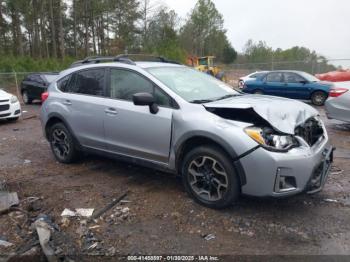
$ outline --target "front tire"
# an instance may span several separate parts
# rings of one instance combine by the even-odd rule
[[[187,153],[183,161],[182,168],[182,176],[184,185],[189,195],[197,202],[207,207],[217,209],[225,208],[233,204],[238,199],[240,192],[240,183],[232,162],[225,152],[219,148],[214,146],[202,146],[194,149]]]
[[[58,162],[67,164],[72,163],[76,160],[77,156],[77,152],[73,136],[70,133],[66,126],[62,123],[55,123],[50,129],[49,134],[49,138],[51,149],[54,155]]]
[[[324,105],[325,102],[327,98],[327,94],[325,92],[321,91],[317,91],[313,93],[311,97],[312,104],[317,105],[315,106],[320,106]]]

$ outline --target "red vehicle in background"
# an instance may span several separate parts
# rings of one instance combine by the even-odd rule
[[[322,81],[339,82],[341,82],[350,81],[350,70],[338,70],[340,71],[335,71],[322,74],[317,74],[316,77]]]

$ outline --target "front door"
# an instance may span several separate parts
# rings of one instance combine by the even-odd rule
[[[122,69],[111,68],[109,76],[109,87],[108,92],[109,98],[105,106],[104,126],[106,143],[109,151],[120,154],[158,162],[167,163],[169,156],[170,147],[173,110],[170,97],[157,87],[149,80],[140,74],[134,71]],[[148,106],[137,106],[133,104],[132,97],[134,93],[146,92],[154,95],[159,106],[159,110],[156,114],[152,114]]]
[[[289,98],[298,99],[309,99],[310,95],[310,90],[308,81],[307,81],[303,78],[297,74],[292,72],[285,72],[284,75],[285,83],[290,94]]]

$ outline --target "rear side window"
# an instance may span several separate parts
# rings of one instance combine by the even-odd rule
[[[267,75],[266,80],[268,82],[282,82],[282,73],[271,73]]]
[[[66,76],[61,79],[57,82],[57,86],[59,90],[63,92],[67,92],[68,83],[70,79],[71,75],[67,75],[69,76]]]
[[[69,80],[64,78],[59,81],[59,89],[64,92],[90,95],[97,96],[104,96],[105,74],[105,69],[103,68],[101,69],[93,69],[81,71],[72,74],[69,78]]]

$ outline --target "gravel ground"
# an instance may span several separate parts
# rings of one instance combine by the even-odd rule
[[[237,205],[225,210],[218,211],[205,208],[193,202],[185,193],[179,178],[149,169],[95,156],[87,156],[77,163],[72,165],[59,164],[54,159],[47,142],[43,137],[38,117],[40,105],[24,106],[24,117],[15,123],[0,122],[0,180],[5,180],[8,188],[17,192],[21,201],[18,209],[0,216],[0,239],[15,244],[8,248],[0,248],[0,254],[21,254],[30,249],[31,254],[42,255],[38,245],[36,233],[30,225],[40,213],[49,215],[58,229],[53,232],[51,243],[57,255],[66,256],[93,254],[97,255],[156,254],[194,254],[198,255],[271,254],[291,255],[296,254],[350,254],[350,125],[335,121],[325,120],[332,143],[337,147],[333,171],[323,191],[314,195],[300,195],[285,199],[276,200],[270,199],[242,198]],[[102,219],[86,223],[82,218],[63,219],[60,215],[64,208],[89,208],[100,209],[127,190],[129,191],[125,201],[103,215]],[[324,109],[319,108],[324,119]],[[33,202],[32,196],[40,199]]]

